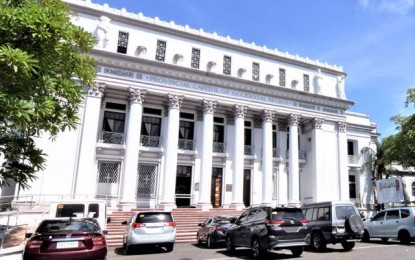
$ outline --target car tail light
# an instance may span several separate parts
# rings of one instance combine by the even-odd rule
[[[176,227],[176,223],[174,222],[169,222],[164,225],[171,227]]]
[[[145,227],[145,224],[143,223],[133,223],[132,226],[132,228],[137,229],[137,228],[141,228]]]
[[[278,226],[284,223],[284,220],[280,219],[276,219],[278,220],[271,220],[267,221],[267,225],[270,226]]]
[[[99,245],[104,245],[106,244],[106,240],[104,236],[97,236],[93,238],[92,237],[93,244],[94,246]]]
[[[42,244],[43,241],[39,240],[29,240],[26,245],[27,248],[40,248]]]
[[[305,219],[302,219],[298,221],[303,225],[305,225],[309,223],[309,220]]]

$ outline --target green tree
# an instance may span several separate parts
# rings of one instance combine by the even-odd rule
[[[70,22],[71,13],[67,5],[59,0],[5,0],[0,2],[0,159],[2,163],[0,167],[0,186],[8,185],[14,181],[21,187],[27,188],[29,182],[36,178],[36,172],[44,168],[46,154],[36,147],[34,138],[43,134],[50,135],[53,139],[59,132],[69,129],[76,129],[78,122],[78,109],[83,99],[83,87],[92,85],[95,75],[95,61],[86,54],[94,46],[95,40],[91,34]]]

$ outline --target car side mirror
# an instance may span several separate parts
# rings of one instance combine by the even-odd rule
[[[34,234],[32,233],[26,233],[25,236],[25,238],[29,238]]]
[[[128,221],[124,221],[120,223],[123,225],[127,225],[128,223]]]
[[[111,221],[111,217],[108,217],[107,219],[107,223],[110,223]]]

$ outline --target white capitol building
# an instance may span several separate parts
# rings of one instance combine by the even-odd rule
[[[359,155],[362,148],[373,147],[378,134],[376,125],[367,115],[349,112],[354,103],[345,97],[346,74],[341,67],[234,39],[149,17],[82,0],[65,0],[77,15],[72,21],[93,34],[100,41],[90,54],[98,63],[96,83],[86,91],[84,104],[79,112],[81,120],[77,130],[61,133],[53,143],[46,137],[38,139],[38,145],[48,154],[46,167],[26,191],[4,187],[2,195],[19,193],[19,198],[33,196],[40,202],[66,197],[95,197],[111,199],[111,205],[123,209],[139,207],[159,207],[168,210],[178,207],[198,207],[206,210],[213,207],[228,207],[240,209],[252,205],[297,205],[330,200],[356,200],[366,204],[374,203],[370,170],[361,171],[362,161]]]

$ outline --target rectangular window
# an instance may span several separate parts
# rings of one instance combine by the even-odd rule
[[[198,49],[192,48],[191,66],[192,68],[199,69],[200,61],[200,50]]]
[[[125,117],[125,113],[120,113],[108,111],[105,111],[103,122],[103,131],[109,132],[124,133]]]
[[[166,47],[166,41],[157,40],[156,57],[156,61],[160,61],[163,62],[165,61]]]
[[[259,81],[259,75],[260,65],[259,63],[255,63],[255,61],[252,65],[252,80],[257,81]]]
[[[142,118],[141,135],[148,136],[154,136],[159,137],[161,132],[161,118],[157,117],[143,116]]]
[[[128,33],[119,31],[118,41],[117,48],[117,52],[120,53],[126,54],[127,52],[128,41],[129,35]]]
[[[355,142],[351,141],[349,141],[347,142],[348,148],[348,155],[355,155]]]
[[[309,75],[305,74],[303,76],[304,92],[305,91],[309,92],[310,88],[309,87]]]
[[[229,56],[224,56],[223,63],[223,74],[226,75],[231,75],[231,57]]]
[[[357,197],[356,186],[356,176],[354,175],[349,175],[349,198],[354,199],[358,198]]]
[[[285,69],[279,69],[279,86],[280,86],[284,87],[286,84],[286,76]]]

